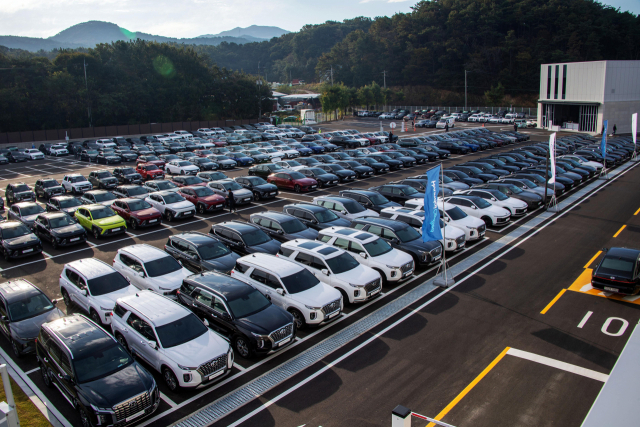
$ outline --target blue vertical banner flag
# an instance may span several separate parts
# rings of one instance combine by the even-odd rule
[[[438,205],[439,183],[441,170],[441,166],[438,166],[428,171],[427,172],[428,185],[425,191],[424,200],[424,204],[425,218],[422,225],[422,238],[424,242],[439,240],[443,239],[440,227],[440,219]]]
[[[602,136],[601,147],[601,153],[604,159],[605,156],[606,158],[606,135],[607,133],[608,121],[604,119]]]

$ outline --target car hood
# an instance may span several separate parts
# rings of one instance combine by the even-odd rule
[[[136,362],[108,376],[84,383],[78,385],[83,394],[91,404],[98,407],[107,408],[111,408],[117,404],[145,392],[150,392],[154,382],[153,378],[149,372]]]
[[[42,324],[52,321],[65,316],[65,315],[62,311],[55,307],[53,309],[34,317],[15,322],[10,323],[10,327],[11,331],[21,338],[28,339],[36,338],[38,335]]]
[[[166,205],[167,208],[180,210],[193,209],[194,209],[194,205],[190,202],[185,200],[180,202],[175,203]]]
[[[204,261],[203,263],[207,268],[215,270],[226,273],[233,269],[236,261],[241,256],[232,251],[231,253],[214,259]]]
[[[113,216],[97,220],[94,220],[93,223],[98,226],[107,226],[119,224],[124,223],[124,222],[123,218],[118,215],[114,215],[116,216]]]
[[[33,215],[29,215],[20,217],[20,218],[23,222],[32,223],[36,220],[39,214],[35,214]]]
[[[227,353],[230,344],[213,331],[209,330],[207,332],[192,340],[177,346],[164,349],[166,355],[178,364],[189,367],[198,367],[202,364],[216,357]]]
[[[118,183],[117,178],[113,177],[107,177],[109,178],[105,178],[99,179],[99,181],[106,184],[113,183]]]
[[[470,227],[474,228],[478,228],[485,225],[484,221],[478,218],[468,215],[467,217],[454,221],[449,222],[449,224],[455,227],[463,228]]]
[[[410,255],[405,252],[396,249],[392,249],[390,252],[371,258],[377,262],[394,267],[399,267],[409,262],[413,259]]]
[[[470,186],[464,183],[460,182],[449,182],[451,183],[441,184],[439,185],[444,188],[448,188],[455,191],[458,190],[466,190],[470,188]]]
[[[489,213],[495,215],[499,217],[502,217],[510,215],[510,212],[506,209],[498,206],[492,205],[484,209],[480,209],[478,210],[482,213]]]
[[[318,235],[318,231],[310,228],[306,229],[296,233],[286,234],[285,233],[285,237],[289,240],[300,239],[305,239],[314,240],[316,239]]]
[[[155,277],[148,277],[149,280],[157,283],[157,285],[163,288],[173,290],[179,288],[182,284],[183,279],[193,274],[184,267],[180,269],[161,276]]]
[[[343,218],[338,218],[330,222],[320,223],[321,226],[326,227],[349,227],[351,223],[351,221],[347,219]]]
[[[117,299],[125,297],[130,295],[134,295],[138,290],[137,288],[132,285],[126,287],[106,294],[91,297],[97,302],[99,306],[106,309],[110,309],[114,307]]]
[[[364,209],[366,210],[358,213],[348,214],[345,216],[351,219],[354,219],[366,217],[378,217],[379,215],[378,213],[374,211],[369,209]]]
[[[419,238],[409,242],[402,242],[400,243],[402,250],[409,249],[423,251],[430,251],[440,246],[440,242],[432,241],[425,242],[420,238]]]
[[[306,185],[317,185],[317,181],[315,179],[311,178],[300,178],[302,179],[298,179],[294,180],[294,183],[297,184],[305,186]]]
[[[235,164],[237,163],[233,160],[229,159],[224,159],[226,160],[220,160],[216,161],[217,163],[222,164]]]
[[[273,239],[265,243],[259,245],[249,246],[247,248],[249,252],[254,252],[265,253],[273,255],[277,254],[280,248],[281,244],[277,241]]]
[[[237,190],[232,190],[233,192],[234,198],[238,199],[239,198],[248,197],[253,196],[253,195],[252,191],[244,188]]]
[[[160,213],[157,209],[153,208],[147,208],[149,209],[144,209],[132,212],[132,214],[139,218],[143,218],[155,216],[158,216]]]
[[[440,229],[442,230],[441,231],[446,238],[449,239],[456,239],[462,236],[465,236],[465,233],[461,230],[453,226],[446,224],[445,223],[445,227]],[[419,231],[422,232],[422,230]]]
[[[373,281],[380,278],[380,274],[371,268],[360,264],[356,268],[339,274],[335,274],[334,277],[342,281],[347,283],[351,283],[360,285],[364,285]]]
[[[380,162],[374,162],[372,166],[380,168],[389,168],[389,164]]]
[[[322,180],[327,181],[338,180],[338,176],[335,175],[331,173],[325,173],[327,174],[323,174],[316,177],[317,180]]]
[[[268,335],[294,321],[291,315],[281,308],[273,304],[271,304],[265,309],[246,317],[237,319],[237,322],[242,326],[252,332],[262,335]]]
[[[527,206],[526,202],[523,201],[512,197],[510,197],[510,198],[501,202],[502,203],[507,206],[511,206],[517,209],[526,208]]]
[[[305,291],[293,294],[289,294],[290,297],[303,304],[312,307],[322,307],[342,297],[339,291],[331,286],[320,282],[319,284]]]
[[[219,203],[223,203],[225,202],[225,198],[223,196],[216,194],[208,196],[199,198],[199,200],[201,200],[209,204]]]
[[[273,184],[261,184],[263,185],[258,185],[253,187],[253,189],[267,192],[276,191],[278,187]]]
[[[38,237],[34,236],[36,235],[32,233],[27,235],[18,237],[11,239],[7,239],[3,241],[8,244],[10,246],[15,246],[29,244],[39,241]]]
[[[66,226],[57,228],[52,230],[55,234],[63,235],[66,234],[78,232],[84,232],[84,228],[79,224],[75,223],[77,224],[73,224]]]
[[[341,170],[337,171],[334,171],[335,175],[346,177],[353,176],[355,176],[355,172],[347,170]]]

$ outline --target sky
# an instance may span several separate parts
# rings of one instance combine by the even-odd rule
[[[340,21],[358,16],[391,16],[398,12],[409,12],[417,0],[329,0],[313,1],[291,0],[63,0],[0,0],[0,35],[14,35],[32,37],[50,37],[75,24],[92,20],[112,22],[130,31],[139,31],[151,34],[172,37],[189,38],[207,34],[214,34],[237,27],[247,27],[251,25],[262,25],[275,26],[291,31],[297,31],[305,24],[319,24],[329,20]],[[640,15],[640,0],[606,0],[602,3]]]

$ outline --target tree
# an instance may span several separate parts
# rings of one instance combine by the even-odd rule
[[[484,94],[488,104],[492,106],[500,106],[504,98],[505,94],[505,89],[500,81],[496,86],[492,86],[490,90],[486,91]]]

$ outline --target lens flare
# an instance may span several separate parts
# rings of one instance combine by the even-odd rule
[[[158,55],[153,61],[153,66],[156,71],[161,75],[168,78],[172,77],[175,73],[175,70],[173,64],[170,59],[163,55]]]
[[[127,30],[123,28],[120,28],[121,33],[129,40],[133,40],[137,39],[137,35],[136,32],[132,32]]]

